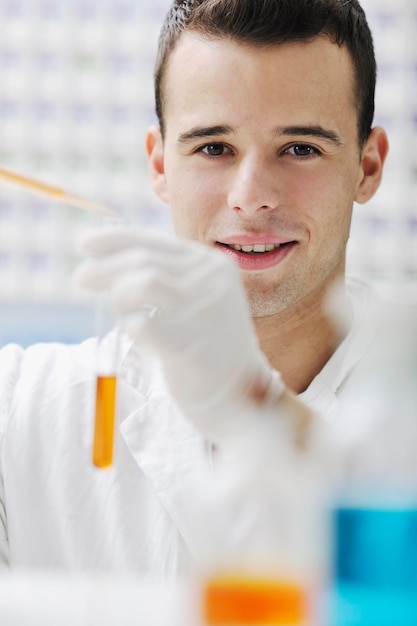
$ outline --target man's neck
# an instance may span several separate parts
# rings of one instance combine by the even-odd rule
[[[313,302],[305,302],[272,316],[253,319],[261,348],[267,357],[272,367],[280,371],[286,384],[296,393],[300,393],[305,390],[331,357],[344,337],[337,325],[325,311],[323,299],[317,299]]]

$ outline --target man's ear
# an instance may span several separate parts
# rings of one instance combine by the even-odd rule
[[[384,130],[380,127],[375,127],[372,130],[362,150],[361,163],[361,173],[355,197],[355,201],[362,204],[368,201],[374,195],[378,188],[381,181],[384,163],[387,155],[389,146],[387,136]]]
[[[159,126],[151,126],[146,133],[145,145],[148,158],[148,165],[151,183],[153,189],[159,198],[164,202],[169,203],[169,197],[166,182],[164,164],[164,158],[163,139]]]

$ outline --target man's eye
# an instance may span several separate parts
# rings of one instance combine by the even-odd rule
[[[286,150],[286,153],[292,154],[293,156],[300,157],[308,157],[318,155],[320,154],[318,150],[314,147],[310,145],[306,144],[295,144]]]
[[[225,153],[226,149],[224,145],[225,144],[217,143],[212,143],[206,145],[201,148],[199,150],[208,156],[213,157],[221,156]]]

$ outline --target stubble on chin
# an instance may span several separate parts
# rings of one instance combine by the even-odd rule
[[[286,310],[296,303],[298,296],[295,289],[288,285],[281,285],[274,288],[264,289],[246,288],[246,292],[250,311],[252,318],[259,318],[272,316],[280,313]]]

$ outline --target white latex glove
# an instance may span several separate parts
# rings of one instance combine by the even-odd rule
[[[195,242],[177,240],[168,236],[118,226],[102,228],[86,236],[81,244],[82,250],[89,258],[79,267],[76,275],[77,281],[82,287],[95,291],[108,291],[112,308],[118,316],[124,316],[124,327],[132,338],[157,352],[162,362],[167,382],[178,405],[203,433],[215,442],[233,430],[247,408],[255,408],[254,397],[261,398],[263,404],[273,406],[285,388],[279,374],[272,369],[258,346],[238,268],[220,252]]]

